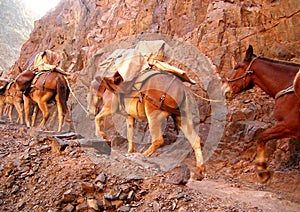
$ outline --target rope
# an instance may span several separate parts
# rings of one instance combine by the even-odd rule
[[[68,80],[66,76],[64,74],[64,78],[65,78],[69,89],[71,94],[72,94],[74,98],[78,103],[86,114],[89,115],[89,112],[87,110],[79,100],[76,96],[72,89],[71,88],[71,87]]]
[[[201,99],[206,101],[213,102],[225,102],[221,100],[210,99],[203,97],[199,95],[194,92],[192,92],[192,94]]]

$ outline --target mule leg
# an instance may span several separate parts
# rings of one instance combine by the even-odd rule
[[[195,155],[196,161],[196,166],[195,177],[197,180],[201,180],[204,178],[205,168],[203,157],[201,149],[201,140],[194,128],[194,123],[193,125],[192,119],[190,119],[186,117],[176,116],[175,118],[177,126],[181,129],[185,136],[188,140],[193,149]]]
[[[266,156],[266,142],[264,141],[258,141],[257,144],[257,155],[255,160],[257,175],[260,182],[263,183],[267,182],[271,175],[271,172],[267,169]]]
[[[24,123],[23,116],[23,109],[21,103],[22,102],[17,101],[14,105],[18,113],[19,118],[20,122],[20,124],[23,124]]]
[[[8,111],[9,119],[12,124],[13,121],[12,115],[13,109],[13,105],[9,104],[8,107],[9,107]]]
[[[47,104],[47,102],[41,100],[41,101],[38,102],[38,105],[43,115],[43,118],[40,124],[40,127],[43,128],[44,128],[47,121],[49,117],[49,112]]]
[[[101,122],[103,119],[103,118],[108,116],[114,113],[118,112],[119,108],[119,104],[118,97],[112,93],[108,92],[107,94],[103,96],[103,102],[104,104],[100,112],[96,115],[95,120],[95,135],[98,137],[106,139],[107,137],[103,131],[101,129]]]
[[[67,103],[68,97],[68,90],[67,79],[65,78],[57,78],[57,83],[56,87],[57,93],[55,97],[56,102],[57,106],[58,116],[59,121],[58,132],[61,132],[65,116],[65,115],[68,111]]]
[[[162,134],[162,123],[163,121],[169,114],[166,112],[161,111],[157,110],[153,111],[150,113],[146,110],[146,114],[149,114],[151,115],[147,115],[147,117],[149,125],[149,130],[151,135],[152,141],[150,147],[142,154],[146,156],[151,156],[164,142]]]
[[[25,118],[25,122],[27,127],[30,127],[29,115],[30,113],[30,100],[31,102],[30,98],[24,95],[23,94],[24,108]]]
[[[201,180],[204,178],[205,170],[206,170],[201,149],[201,140],[196,130],[195,129],[195,125],[193,122],[193,107],[194,109],[193,103],[194,103],[193,99],[188,92],[187,94],[186,92],[186,98],[185,100],[180,107],[181,115],[177,115],[175,118],[176,125],[181,129],[193,149],[195,155],[196,161],[196,166],[195,177],[197,180]]]
[[[106,139],[107,137],[105,133],[101,130],[101,122],[103,118],[112,114],[111,105],[104,105],[100,112],[96,115],[95,120],[95,126],[96,126],[95,130],[95,134],[97,137]]]
[[[133,153],[134,151],[133,137],[134,133],[134,124],[135,120],[132,116],[128,116],[126,122],[127,120],[127,132],[128,148],[128,153]]]
[[[31,126],[33,127],[35,124],[36,119],[38,111],[38,106],[36,105],[34,105],[34,108],[32,116],[32,121]]]
[[[61,132],[62,130],[62,128],[64,120],[65,115],[65,111],[62,104],[63,104],[60,100],[59,95],[56,95],[55,99],[56,99],[57,108],[58,114],[59,123],[58,128],[58,132]]]
[[[271,172],[267,169],[266,156],[266,144],[269,140],[274,139],[279,139],[289,137],[295,137],[294,134],[295,130],[291,127],[287,128],[287,123],[280,122],[276,124],[276,125],[261,132],[259,132],[255,135],[255,139],[257,142],[257,153],[255,161],[258,177],[260,182],[264,183],[267,182],[271,175]]]
[[[0,120],[2,120],[3,113],[4,103],[4,97],[0,96]]]

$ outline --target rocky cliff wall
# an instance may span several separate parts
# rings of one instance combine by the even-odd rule
[[[135,46],[138,41],[145,39],[155,39],[165,37],[165,40],[171,43],[175,40],[191,44],[202,54],[201,58],[205,58],[208,65],[215,65],[216,69],[215,74],[223,78],[229,75],[232,69],[230,65],[230,56],[234,56],[238,60],[242,59],[245,50],[249,44],[253,44],[256,54],[271,58],[299,62],[300,58],[299,48],[300,44],[300,2],[296,0],[261,0],[243,1],[233,0],[215,1],[185,0],[181,1],[171,0],[144,1],[130,0],[63,0],[55,9],[36,22],[30,37],[23,46],[17,63],[24,71],[34,54],[45,49],[51,49],[64,54],[63,68],[72,73],[71,85],[79,100],[85,105],[86,94],[89,83],[97,71],[97,65],[101,61],[115,49],[119,47],[125,48]],[[252,141],[253,134],[259,127],[265,127],[274,123],[274,119],[272,115],[273,100],[269,98],[256,87],[242,95],[235,101],[228,104],[227,124],[222,138],[216,150],[210,159],[208,169],[212,173],[239,177],[255,181],[255,173],[252,163],[255,156],[255,145]],[[300,192],[298,187],[285,188],[284,184],[288,181],[297,186],[299,171],[299,156],[300,148],[297,142],[287,139],[271,143],[268,152],[272,168],[277,171],[273,178],[276,183],[272,184],[273,188],[279,186],[289,192],[294,193]],[[200,136],[205,140],[212,122],[211,113],[214,104],[199,100],[198,102],[201,113]],[[86,119],[85,114],[75,100],[71,97],[70,102],[74,124],[76,129],[87,132],[86,126],[93,126],[93,122]],[[193,59],[188,58],[183,60],[185,66],[193,66]],[[195,87],[194,91],[205,96],[205,91]],[[11,68],[10,75],[17,75],[19,70]],[[193,48],[181,48],[188,53],[192,52]],[[86,133],[93,134],[93,130]],[[206,83],[200,80],[200,84]]]
[[[248,44],[252,44],[259,54],[269,57],[287,60],[299,61],[300,56],[299,49],[299,36],[300,3],[296,0],[278,0],[272,1],[268,0],[260,1],[256,0],[248,1],[228,0],[224,1],[188,0],[182,1],[170,0],[158,1],[118,0],[111,1],[105,0],[98,1],[74,0],[61,1],[56,9],[37,21],[28,41],[23,46],[19,62],[22,66],[26,66],[29,58],[38,51],[48,48],[65,53],[66,61],[77,60],[77,65],[73,66],[73,70],[81,70],[89,59],[101,48],[114,40],[133,35],[139,35],[143,33],[161,33],[190,42],[211,59],[223,73],[231,69],[229,60],[231,54],[240,60]],[[69,63],[64,64],[68,67]]]

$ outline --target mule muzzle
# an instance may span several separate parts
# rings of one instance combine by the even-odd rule
[[[231,88],[228,84],[229,83],[225,83],[224,85],[223,83],[222,89],[222,93],[226,100],[232,100],[234,97],[235,96]]]
[[[88,116],[87,117],[91,120],[95,120],[95,116],[96,118],[95,114],[91,113],[90,113],[86,115]]]

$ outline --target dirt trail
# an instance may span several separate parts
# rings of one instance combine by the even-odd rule
[[[151,159],[147,159],[140,154],[128,155],[125,149],[111,151],[110,155],[100,154],[97,149],[80,145],[79,139],[56,139],[50,135],[41,133],[34,135],[31,130],[15,125],[0,124],[1,137],[0,142],[0,211],[140,211],[262,211],[300,211],[300,202],[293,201],[279,192],[265,191],[256,185],[239,180],[226,178],[219,175],[208,174],[206,178],[202,181],[189,180],[186,185],[174,183],[174,179],[170,180],[170,176],[178,177],[181,173],[176,171],[174,176],[160,169],[154,162],[155,156]]]
[[[300,204],[283,199],[281,196],[272,192],[266,191],[255,190],[243,187],[235,187],[235,185],[219,180],[217,181],[207,180],[206,179],[202,181],[196,181],[192,180],[188,182],[187,186],[198,191],[224,199],[232,199],[238,202],[242,202],[247,204],[261,209],[264,211],[268,211],[272,212],[277,211],[283,211],[296,212],[300,211]]]
[[[251,183],[238,180],[229,179],[228,177],[212,176],[210,173],[206,178],[201,181],[196,181],[191,178],[186,185],[185,187],[210,197],[222,199],[225,203],[226,201],[240,205],[247,205],[248,210],[263,211],[268,211],[272,212],[277,211],[283,211],[296,212],[300,211],[300,196],[294,201],[287,197],[281,192],[268,191],[264,184],[256,183]],[[160,170],[158,164],[154,165],[152,160],[147,159],[137,152],[134,156],[125,154],[126,150],[122,151],[112,151],[111,156],[112,160],[110,163],[114,164],[115,174],[139,177],[155,175],[161,176],[164,180],[166,174]],[[103,163],[103,159],[99,156],[93,155],[93,161],[97,163]],[[138,171],[131,173],[132,167],[131,166],[136,167]]]

